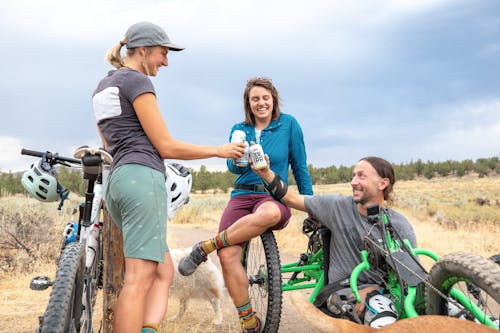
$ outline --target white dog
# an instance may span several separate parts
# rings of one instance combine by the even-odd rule
[[[222,275],[220,271],[209,256],[207,261],[201,264],[191,276],[182,276],[178,271],[178,264],[181,258],[187,255],[192,251],[190,247],[185,249],[170,249],[170,253],[174,264],[174,280],[169,290],[170,295],[179,298],[179,309],[178,313],[168,320],[177,320],[182,317],[186,309],[189,298],[198,298],[207,299],[211,303],[216,315],[212,323],[218,325],[222,323],[221,301],[224,293],[224,284]]]

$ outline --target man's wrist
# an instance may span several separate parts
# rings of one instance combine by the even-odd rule
[[[263,172],[262,177],[265,180],[269,183],[274,179],[275,175],[273,171],[269,169],[267,169],[267,170]]]

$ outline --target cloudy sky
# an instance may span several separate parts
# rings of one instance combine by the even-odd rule
[[[430,0],[322,1],[158,0],[124,1],[13,0],[0,2],[0,85],[2,100],[0,127],[0,171],[25,170],[34,159],[20,155],[21,148],[52,151],[71,156],[74,147],[99,144],[91,103],[91,95],[97,83],[111,67],[104,59],[105,52],[122,38],[127,28],[135,22],[146,20],[162,25],[173,41],[187,48],[184,52],[169,54],[169,68],[163,68],[153,82],[157,90],[160,109],[174,137],[192,143],[218,145],[226,142],[232,124],[243,120],[242,94],[247,79],[254,76],[271,77],[282,97],[283,111],[296,116],[303,129],[310,164],[316,166],[351,165],[364,155],[378,155],[397,163],[420,159],[438,161],[500,156],[500,4],[499,0],[451,1]],[[184,164],[197,169],[202,163],[210,169],[224,168],[225,161],[213,158],[199,161],[188,161]]]

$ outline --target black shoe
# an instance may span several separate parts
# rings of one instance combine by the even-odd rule
[[[248,329],[242,328],[242,333],[261,333],[263,330],[262,322],[261,322],[260,318],[256,317],[257,319],[257,324],[255,328],[246,328]]]
[[[181,259],[178,266],[178,270],[182,276],[186,276],[191,275],[201,263],[207,261],[207,255],[200,246],[200,242],[193,247],[193,248],[189,255],[186,256]]]

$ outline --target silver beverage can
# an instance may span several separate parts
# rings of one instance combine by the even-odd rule
[[[254,144],[249,147],[249,154],[255,169],[261,169],[267,167],[267,165],[262,147],[260,144]]]
[[[231,140],[232,143],[236,142],[240,142],[245,144],[245,151],[242,157],[236,160],[236,165],[239,167],[246,167],[248,164],[248,143],[246,139],[246,135],[244,131],[240,130],[236,130],[232,133]]]

